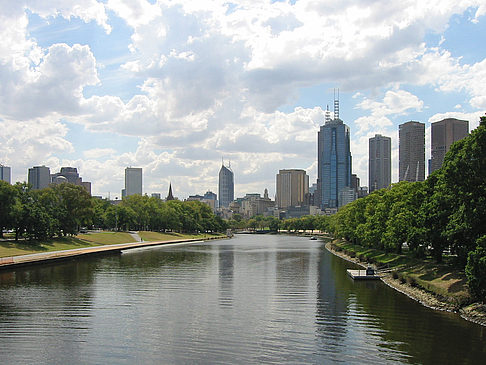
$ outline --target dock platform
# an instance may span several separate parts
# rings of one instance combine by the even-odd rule
[[[367,270],[359,270],[347,269],[347,272],[350,277],[355,280],[379,280],[381,276],[379,276],[374,273],[370,275],[369,273],[367,276]]]

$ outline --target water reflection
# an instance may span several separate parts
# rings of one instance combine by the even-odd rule
[[[233,302],[233,295],[234,257],[234,246],[230,245],[218,245],[214,247],[218,250],[218,266],[219,288],[219,302],[222,307],[227,306],[231,307]]]
[[[485,357],[484,328],[464,321],[456,315],[428,310],[379,282],[353,282],[344,271],[351,265],[329,254],[320,242],[298,237],[249,235],[212,243],[172,247],[168,246],[128,252],[117,256],[88,258],[75,261],[0,272],[0,363],[87,363],[196,363],[200,364],[253,363],[421,363],[480,363]]]

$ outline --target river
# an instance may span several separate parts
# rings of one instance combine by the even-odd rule
[[[344,270],[354,266],[327,252],[322,241],[314,241],[302,237],[267,235],[239,235],[230,240],[127,251],[119,255],[83,258],[67,262],[35,266],[0,272],[0,364],[7,364],[248,364],[323,364],[334,363],[357,364],[379,363],[394,364],[480,364],[486,360],[486,328],[466,321],[455,314],[430,310],[379,282],[353,282]]]

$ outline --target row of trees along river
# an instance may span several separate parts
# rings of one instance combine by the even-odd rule
[[[12,185],[0,180],[0,229],[0,235],[3,235],[3,229],[14,230],[16,239],[23,238],[34,240],[42,240],[60,236],[73,235],[79,233],[80,227],[91,226],[107,229],[138,230],[193,232],[199,231],[208,232],[222,231],[226,229],[226,223],[219,217],[215,216],[210,207],[203,203],[196,201],[181,202],[176,200],[167,202],[153,197],[134,195],[125,198],[116,205],[112,205],[109,201],[91,197],[84,188],[69,183],[65,183],[38,190],[32,190],[27,183],[19,183]]]

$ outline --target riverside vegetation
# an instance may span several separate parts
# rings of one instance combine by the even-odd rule
[[[12,185],[0,180],[0,238],[4,237],[4,229],[7,233],[8,241],[0,242],[0,257],[45,251],[49,251],[92,246],[103,244],[133,242],[133,238],[127,233],[117,231],[136,230],[144,240],[166,240],[186,238],[204,237],[204,233],[222,232],[226,230],[226,222],[214,214],[209,206],[198,201],[181,202],[177,200],[166,202],[153,197],[134,195],[125,198],[116,205],[112,205],[109,201],[91,197],[83,187],[65,183],[34,191],[27,183],[19,183]],[[103,233],[77,236],[82,227],[93,227],[116,231]]]

